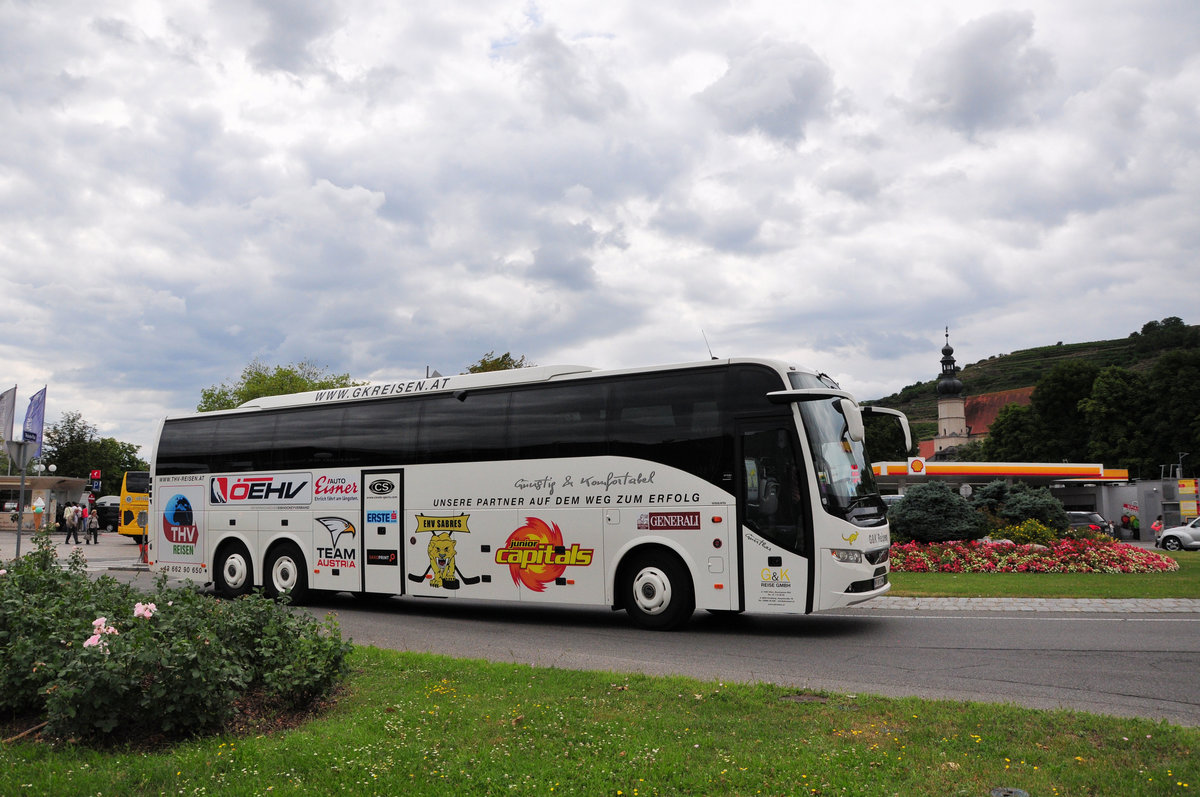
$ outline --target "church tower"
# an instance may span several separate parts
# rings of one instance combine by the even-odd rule
[[[964,444],[969,441],[969,430],[966,424],[964,385],[957,377],[958,370],[953,355],[954,349],[949,345],[948,326],[946,332],[946,343],[942,349],[941,372],[936,388],[938,395],[938,426],[934,441],[934,458],[945,449]]]

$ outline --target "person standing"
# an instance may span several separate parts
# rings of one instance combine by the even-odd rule
[[[1156,540],[1158,539],[1158,535],[1162,532],[1164,525],[1162,515],[1158,515],[1156,519],[1152,524],[1151,528],[1155,535]]]
[[[88,514],[88,525],[85,531],[85,538],[90,535],[92,539],[92,543],[98,545],[99,523],[98,516],[93,508]]]
[[[1140,516],[1136,513],[1132,515],[1130,523],[1131,523],[1132,535],[1134,540],[1140,539]]]
[[[66,536],[63,544],[70,544],[73,535],[77,546],[79,543],[78,527],[79,515],[79,510],[73,502],[69,502],[64,509],[64,521],[66,528]]]
[[[89,517],[90,515],[88,503],[85,501],[79,505],[77,523],[79,529],[83,531],[84,544],[90,544],[89,527]]]

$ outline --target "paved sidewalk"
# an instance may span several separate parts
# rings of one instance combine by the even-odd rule
[[[854,607],[865,609],[917,611],[956,611],[1056,612],[1085,613],[1200,613],[1200,599],[1097,599],[1001,598],[956,598],[900,597],[883,596]]]

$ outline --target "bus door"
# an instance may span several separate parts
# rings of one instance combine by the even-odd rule
[[[364,564],[362,568],[362,590],[369,593],[390,594],[405,593],[402,538],[403,500],[404,489],[403,470],[386,471],[363,471],[361,481],[362,509],[361,560]]]
[[[738,515],[741,538],[745,611],[811,612],[811,573],[812,532],[805,492],[807,484],[793,424],[782,419],[739,424],[738,433],[739,492]]]

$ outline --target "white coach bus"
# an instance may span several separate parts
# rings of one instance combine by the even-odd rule
[[[302,601],[309,590],[601,606],[623,609],[642,627],[681,627],[697,608],[717,612],[806,613],[863,602],[889,590],[889,530],[863,444],[863,412],[886,412],[907,420],[895,411],[861,408],[827,376],[772,361],[739,359],[620,371],[554,366],[361,386],[258,399],[233,410],[165,418],[152,453],[152,568],[214,585],[219,593],[233,598],[256,588]]]

